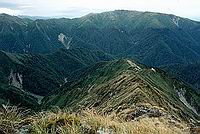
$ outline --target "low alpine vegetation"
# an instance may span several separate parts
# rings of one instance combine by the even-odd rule
[[[12,133],[48,134],[153,134],[188,134],[190,129],[184,124],[179,123],[175,125],[169,123],[166,119],[162,118],[149,118],[145,117],[135,121],[126,121],[119,118],[115,115],[105,115],[99,114],[94,110],[85,110],[78,113],[72,113],[65,110],[56,109],[47,111],[40,112],[32,115],[27,115],[27,113],[22,112],[21,109],[14,106],[3,106],[0,113],[0,129],[1,133],[5,134]]]

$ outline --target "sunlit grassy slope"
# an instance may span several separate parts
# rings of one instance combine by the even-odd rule
[[[175,118],[190,122],[197,121],[199,118],[197,114],[199,113],[199,101],[200,103],[199,95],[188,86],[174,78],[169,76],[164,72],[158,69],[148,68],[144,66],[127,59],[122,59],[109,62],[102,62],[98,63],[91,67],[84,69],[73,74],[70,81],[63,86],[59,88],[59,92],[55,92],[55,94],[45,98],[43,102],[44,107],[58,106],[62,108],[68,108],[76,111],[81,109],[88,108],[95,108],[98,112],[105,113],[116,113],[120,116],[126,119],[135,119],[141,116],[148,114],[151,116],[173,115]],[[180,99],[181,97],[186,100],[187,104]]]

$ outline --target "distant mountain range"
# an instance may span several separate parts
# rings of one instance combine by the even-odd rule
[[[52,53],[58,49],[63,48],[71,49],[72,48],[86,48],[90,50],[96,50],[104,52],[117,58],[128,57],[146,65],[155,67],[166,66],[173,64],[189,64],[200,60],[200,24],[199,22],[179,17],[174,15],[148,12],[143,12],[120,10],[114,11],[95,14],[89,14],[80,18],[70,19],[65,18],[59,19],[40,19],[32,20],[25,17],[18,17],[5,14],[0,14],[0,49],[8,52],[44,54]],[[191,79],[186,82],[192,81]]]
[[[156,13],[146,12],[128,11],[118,10],[111,12],[106,12],[98,14],[90,14],[80,18],[72,19],[51,19],[43,20],[39,19],[34,21],[4,14],[0,16],[1,23],[0,44],[1,44],[0,49],[10,52],[31,53],[49,53],[59,48],[64,48],[69,44],[70,48],[81,47],[92,49],[98,49],[118,57],[130,57],[148,65],[155,66],[164,65],[174,63],[186,63],[198,60],[200,56],[200,51],[199,47],[200,41],[200,37],[199,33],[200,27],[200,23],[198,22],[172,15]]]
[[[16,16],[23,19],[29,19],[34,20],[41,19],[45,19],[43,20],[54,18],[52,17],[47,17],[39,16],[35,16],[21,15]]]
[[[198,125],[200,118],[200,96],[199,92],[200,86],[200,70],[200,22],[195,21],[173,15],[149,12],[142,12],[122,10],[93,14],[89,14],[80,18],[70,19],[65,18],[57,19],[30,18],[29,16],[12,16],[5,14],[0,14],[0,122],[2,110],[7,108],[5,104],[15,105],[31,109],[35,112],[46,110],[57,107],[78,113],[87,109],[93,109],[100,114],[115,115],[121,119],[130,121],[137,121],[143,118],[151,118],[159,120],[165,119],[169,123],[177,127],[174,122],[185,123],[191,128]],[[43,127],[49,132],[53,125],[47,121],[48,126]],[[4,127],[0,124],[0,134]],[[63,121],[63,117],[59,117],[63,122],[58,125],[64,125]],[[16,127],[23,123],[19,122]],[[179,129],[184,129],[178,126]]]

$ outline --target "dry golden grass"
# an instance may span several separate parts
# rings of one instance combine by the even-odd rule
[[[25,116],[27,115],[28,111],[28,110],[21,109],[15,106],[2,105],[2,107],[0,109],[0,133],[4,133],[8,134],[15,133],[17,129],[17,128],[21,127],[19,126],[26,122]]]
[[[93,111],[89,111],[87,110],[78,115],[74,114],[69,114],[65,112],[59,111],[57,113],[49,112],[41,114],[36,118],[32,124],[32,132],[30,133],[39,134],[51,133],[70,134],[97,134],[101,132],[103,133],[101,134],[187,134],[190,132],[189,131],[186,125],[178,123],[174,125],[168,123],[168,121],[163,118],[150,118],[146,117],[141,119],[138,121],[133,121],[127,122],[119,119],[119,118],[111,116],[105,115],[100,115],[96,113]]]
[[[98,114],[93,110],[85,110],[78,114],[72,113],[65,111],[61,110],[42,112],[36,114],[32,116],[26,116],[16,107],[5,106],[3,110],[0,111],[0,133],[10,134],[14,133],[18,131],[19,132],[21,127],[28,124],[30,126],[27,131],[28,133],[35,134],[50,134],[48,133],[55,134],[189,134],[189,129],[185,124],[179,123],[170,124],[167,119],[163,117],[157,118],[152,118],[146,117],[142,118],[137,121],[125,121],[121,119],[114,115],[110,116],[111,115],[102,115]]]

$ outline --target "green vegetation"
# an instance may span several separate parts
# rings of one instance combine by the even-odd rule
[[[74,49],[66,50],[62,49],[54,53],[46,55],[39,55],[17,54],[0,51],[0,65],[1,63],[0,70],[0,97],[1,99],[0,104],[4,103],[9,102],[16,105],[20,104],[23,106],[29,106],[34,107],[34,105],[38,105],[37,102],[42,96],[46,96],[52,92],[61,85],[65,83],[67,80],[66,78],[73,72],[79,69],[90,65],[95,63],[99,61],[104,61],[111,60],[112,57],[102,52],[98,51],[92,51],[85,49]],[[41,96],[35,96],[39,94]]]
[[[70,49],[72,48],[78,48],[91,50],[95,50],[101,53],[106,53],[118,58],[130,58],[146,65],[156,67],[165,66],[169,66],[172,64],[178,64],[183,66],[189,63],[193,63],[200,60],[200,35],[199,33],[200,23],[195,21],[173,15],[167,14],[121,10],[115,10],[117,11],[106,12],[95,14],[89,14],[80,18],[72,19],[63,18],[61,19],[35,19],[31,20],[23,17],[19,18],[15,16],[11,16],[4,14],[0,14],[0,49],[7,52],[26,53],[36,53],[49,54],[61,48],[65,48],[67,43]],[[200,82],[191,78],[196,74],[194,72],[190,75],[175,75],[198,89]],[[59,35],[63,35],[64,43],[59,40]],[[173,70],[173,68],[169,68],[169,71],[181,72],[182,70]],[[50,86],[57,85],[61,80],[55,80],[57,81]],[[47,85],[51,83],[43,83]],[[33,83],[32,86],[36,87]]]
[[[38,103],[24,98],[26,101],[15,98],[12,100],[24,101],[23,105],[38,111],[37,113],[31,112],[23,114],[26,110],[15,107],[4,105],[0,108],[0,131],[3,133],[10,133],[23,132],[37,134],[49,133],[70,134],[94,134],[100,132],[110,132],[118,134],[128,133],[129,134],[150,134],[154,133],[161,134],[169,133],[180,134],[188,134],[199,130],[195,127],[199,121],[199,112],[200,96],[193,90],[182,82],[170,76],[163,71],[155,68],[148,68],[140,64],[127,59],[122,59],[120,60],[106,61],[97,63],[88,67],[85,67],[72,73],[65,84],[51,92],[51,93],[43,99],[41,105],[39,106]],[[41,107],[42,111],[32,108],[32,107]],[[55,108],[60,106],[63,110]],[[14,97],[20,97],[17,93]],[[36,105],[26,106],[33,103]]]
[[[12,86],[10,86],[0,83],[0,103],[1,105],[4,104],[10,103],[17,106],[24,107],[32,108],[34,110],[38,110],[39,108],[38,99],[34,96],[28,92],[26,92],[22,90]]]
[[[95,108],[98,112],[107,113],[117,113],[121,117],[127,119],[133,119],[137,118],[146,114],[146,112],[142,113],[137,113],[137,110],[144,110],[151,111],[149,116],[160,116],[164,114],[172,114],[174,118],[183,120],[189,123],[191,118],[196,121],[199,120],[199,116],[196,114],[200,112],[199,111],[200,96],[188,86],[179,81],[174,78],[172,78],[162,71],[158,69],[150,69],[129,60],[122,60],[124,59],[110,62],[104,62],[98,63],[91,67],[85,69],[81,71],[78,71],[77,76],[75,72],[70,81],[58,89],[55,93],[50,96],[46,97],[43,101],[43,107],[45,108],[53,106],[58,106],[62,108],[69,108],[76,111],[77,110],[87,108]],[[190,106],[195,108],[190,110],[190,107],[183,103],[179,96],[183,95]]]
[[[118,10],[110,12],[106,12],[98,14],[90,14],[80,18],[70,19],[63,18],[61,19],[32,20],[25,18],[20,18],[4,14],[0,14],[0,125],[0,133],[22,133],[43,134],[47,133],[60,134],[94,134],[98,133],[127,134],[178,134],[199,133],[198,125],[200,120],[200,94],[193,89],[199,89],[199,65],[198,61],[200,58],[200,35],[199,33],[200,23],[198,22],[172,15],[158,13]],[[157,68],[157,67],[164,68],[169,74]],[[175,75],[182,80],[176,79],[171,75]]]
[[[128,57],[146,65],[157,67],[164,66],[168,66],[172,64],[178,64],[182,66],[192,62],[198,62],[200,58],[200,35],[199,33],[200,23],[195,21],[173,15],[148,12],[143,12],[120,10],[114,11],[95,14],[90,14],[79,18],[73,19],[62,18],[62,19],[37,19],[31,20],[23,17],[19,18],[15,16],[11,16],[4,14],[0,14],[0,49],[7,52],[26,53],[42,53],[49,54],[61,48],[65,48],[65,46],[58,38],[59,34],[63,34],[66,45],[67,43],[72,48],[77,48],[93,50],[110,54],[117,58]],[[187,69],[182,69],[184,71],[178,70],[175,72],[182,72],[176,75],[179,79],[179,77],[193,86],[198,89],[199,82],[198,79],[191,79],[195,74],[193,71],[191,75],[183,75]],[[57,81],[50,86],[60,83],[60,80],[55,80]],[[170,67],[168,71],[174,71]],[[45,85],[49,83],[41,83]],[[36,87],[33,83],[32,86]]]
[[[199,66],[200,68],[200,63],[198,62],[194,62],[196,63],[182,64],[173,64],[165,66],[161,66],[162,69],[170,73],[180,79],[189,84],[190,84],[190,86],[194,88],[198,93],[200,90],[199,91],[200,87],[200,80],[199,75],[200,77],[200,71]]]
[[[142,63],[152,66],[167,65],[173,63],[186,63],[193,62],[199,59],[200,55],[199,46],[200,41],[199,39],[200,35],[198,31],[200,23],[198,22],[172,15],[148,12],[143,12],[120,10],[110,12],[106,12],[98,14],[90,14],[80,18],[72,19],[63,19],[31,20],[23,19],[3,14],[0,16],[2,25],[0,29],[4,30],[0,34],[0,49],[11,52],[30,53],[49,53],[61,48],[65,48],[65,45],[57,38],[62,33],[67,44],[69,43],[70,48],[86,48],[90,50],[98,50],[120,57],[127,57],[135,59]]]

